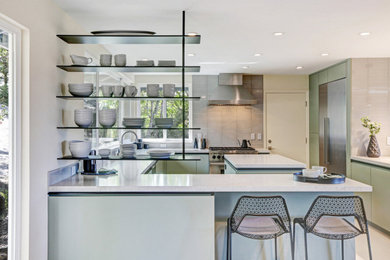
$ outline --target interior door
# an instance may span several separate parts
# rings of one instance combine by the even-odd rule
[[[307,153],[307,112],[306,93],[267,93],[266,98],[266,147],[274,153],[308,164]]]

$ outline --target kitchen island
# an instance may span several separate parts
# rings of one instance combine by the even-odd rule
[[[293,181],[293,177],[287,174],[219,175],[157,174],[142,174],[127,170],[129,166],[124,166],[117,175],[102,177],[75,175],[49,186],[49,260],[73,259],[78,260],[89,258],[98,260],[109,259],[117,260],[122,259],[184,259],[188,260],[197,259],[214,260],[226,259],[226,219],[231,213],[238,198],[244,195],[265,196],[280,195],[285,198],[292,218],[304,216],[313,200],[319,195],[350,195],[356,192],[371,192],[371,186],[349,179],[343,184],[332,185],[301,183]],[[233,259],[273,259],[273,241],[260,241],[244,238],[238,235],[233,235]],[[309,236],[310,257],[317,260],[340,259],[339,243]],[[288,235],[278,239],[280,259],[291,259]],[[298,227],[296,259],[303,259],[303,234]],[[346,259],[354,259],[354,240],[349,240],[346,244]]]
[[[278,173],[276,174],[290,173],[290,174],[301,170],[306,168],[305,164],[289,158],[276,154],[236,154],[232,155],[225,155],[225,174],[265,174]]]

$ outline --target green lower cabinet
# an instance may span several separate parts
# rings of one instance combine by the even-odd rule
[[[200,157],[200,161],[165,161],[160,163],[162,163],[161,167],[157,167],[157,172],[157,173],[178,174],[208,174],[209,172],[209,161],[208,154],[196,154],[196,157]],[[163,169],[159,172],[158,170]]]
[[[366,184],[371,185],[371,167],[368,165],[361,163],[353,162],[351,165],[352,176],[350,177],[355,180]],[[360,196],[363,200],[368,221],[372,221],[372,193],[355,193],[355,195]]]
[[[372,200],[372,222],[390,232],[390,191],[389,187],[390,181],[390,170],[382,168],[376,167],[371,167],[371,183],[373,187]]]
[[[224,170],[224,174],[236,174],[237,172],[235,168],[229,163],[226,160],[225,162],[225,166],[224,164],[225,169]]]

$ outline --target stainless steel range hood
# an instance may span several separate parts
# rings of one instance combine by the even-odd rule
[[[209,98],[208,105],[252,105],[257,104],[257,99],[252,96],[248,91],[248,90],[243,87],[243,74],[233,73],[220,73],[218,79],[218,86],[216,92]]]

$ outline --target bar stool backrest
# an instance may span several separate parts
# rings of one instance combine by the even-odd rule
[[[304,219],[306,226],[307,230],[311,232],[322,216],[348,217],[352,216],[356,218],[359,224],[361,232],[366,234],[367,230],[367,221],[364,208],[362,199],[357,196],[318,196],[314,201]]]
[[[230,218],[231,222],[232,230],[235,231],[237,230],[241,222],[245,216],[274,216],[277,220],[282,229],[281,233],[286,233],[290,232],[290,219],[288,210],[287,205],[283,197],[279,196],[262,197],[248,196],[242,196],[238,201],[236,205]]]

